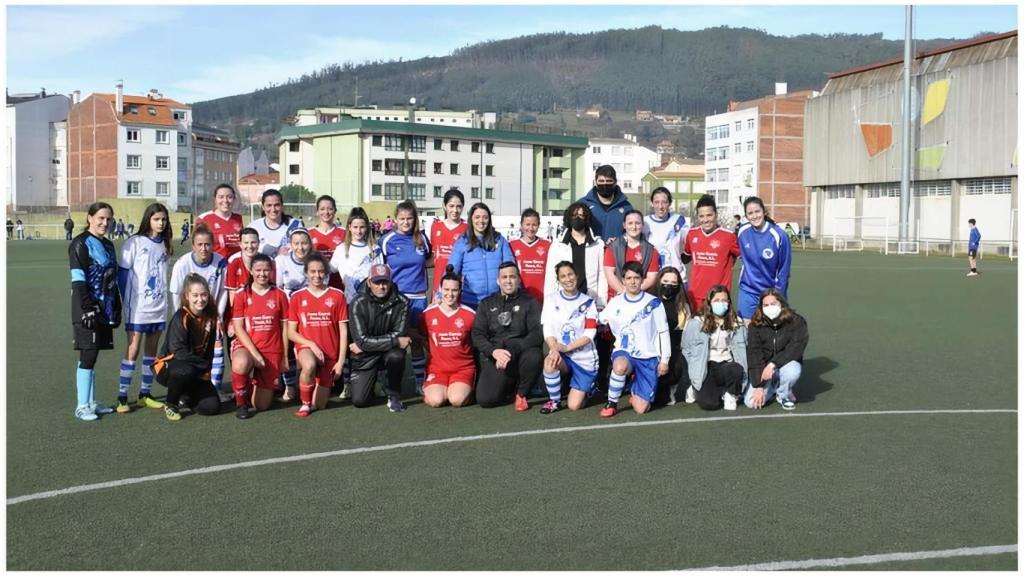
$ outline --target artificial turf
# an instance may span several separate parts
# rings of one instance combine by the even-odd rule
[[[479,440],[270,465],[99,490],[7,506],[7,560],[9,569],[674,569],[1009,544],[1016,544],[1017,413],[877,415],[698,422],[711,414],[680,404],[640,417],[627,410],[608,423],[597,418],[597,407],[547,416],[504,408],[429,409],[414,401],[400,416],[332,400],[330,409],[301,421],[292,416],[297,405],[281,406],[242,423],[229,414],[166,423],[160,410],[143,410],[86,424],[75,420],[66,243],[56,241],[8,243],[7,496],[11,497],[77,485],[250,460],[438,438],[600,424],[693,418],[696,422]],[[966,278],[962,258],[795,252],[791,304],[808,319],[811,335],[798,394],[798,413],[866,411],[1017,408],[1016,264],[986,259],[977,278]],[[865,569],[1015,569],[1016,554],[861,566]],[[113,400],[125,334],[119,330],[117,350],[102,353],[97,368],[100,399]]]

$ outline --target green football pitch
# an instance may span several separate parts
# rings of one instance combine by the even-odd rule
[[[965,278],[966,259],[796,251],[790,290],[791,303],[808,319],[811,335],[794,413],[778,408],[709,413],[682,403],[639,416],[628,409],[609,421],[598,418],[599,406],[542,417],[537,400],[526,414],[503,408],[428,409],[410,395],[408,411],[393,415],[381,406],[361,410],[334,398],[327,409],[301,421],[293,416],[297,405],[280,405],[245,422],[228,413],[170,423],[159,410],[139,410],[89,423],[76,421],[66,242],[38,241],[7,244],[7,568],[14,570],[298,570],[302,569],[547,570],[654,570],[715,567],[765,567],[912,570],[1011,570],[1017,568],[1017,264],[986,258],[977,278]],[[101,400],[114,400],[125,333],[118,331],[117,350],[100,354],[97,385]]]

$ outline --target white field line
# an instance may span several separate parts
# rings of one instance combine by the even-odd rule
[[[949,409],[945,410],[912,410],[805,413],[758,414],[638,421],[530,430],[452,437],[375,446],[361,447],[217,465],[82,485],[7,498],[7,506],[73,494],[196,475],[208,474],[246,468],[376,452],[506,438],[599,430],[680,424],[695,424],[712,422],[771,419],[818,418],[866,416],[951,414],[955,415],[978,414],[1017,413],[1016,409]]]
[[[1013,553],[1018,551],[1018,545],[1006,545],[1004,546],[989,546],[970,548],[962,548],[930,551],[908,552],[825,559],[816,559],[797,561],[781,561],[725,567],[712,567],[697,569],[707,571],[770,571],[844,567],[845,566],[874,564],[890,562],[911,561],[927,559],[995,555]]]

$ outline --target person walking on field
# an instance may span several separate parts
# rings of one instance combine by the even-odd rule
[[[980,246],[981,234],[976,225],[976,220],[972,218],[968,220],[968,222],[970,229],[970,234],[968,248],[968,255],[970,270],[967,276],[969,277],[978,275],[977,268],[977,259],[978,251]]]

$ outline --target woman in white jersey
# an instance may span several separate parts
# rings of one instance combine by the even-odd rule
[[[562,375],[571,375],[568,408],[574,411],[583,408],[594,387],[598,368],[598,358],[594,341],[596,334],[598,312],[594,297],[579,291],[576,272],[571,262],[564,260],[554,266],[561,288],[545,296],[541,319],[545,339],[550,352],[545,359],[543,375],[549,398],[541,409],[541,414],[549,414],[561,410]]]
[[[268,189],[261,195],[261,205],[263,217],[254,220],[248,225],[259,233],[260,239],[259,251],[273,258],[278,255],[287,253],[289,249],[289,236],[292,231],[303,227],[301,221],[283,213],[283,197],[277,189]]]
[[[131,409],[128,403],[128,395],[141,345],[143,352],[142,379],[138,401],[139,407],[162,408],[163,403],[151,398],[151,388],[154,377],[152,368],[160,338],[166,326],[168,260],[173,253],[172,234],[167,207],[155,202],[145,209],[137,234],[129,238],[121,248],[119,259],[119,285],[122,295],[127,336],[127,348],[120,367],[119,389],[116,410],[120,414],[129,413]]]
[[[680,244],[685,237],[689,228],[683,215],[671,213],[672,196],[670,191],[664,187],[657,187],[651,194],[651,201],[653,213],[644,217],[643,232],[646,238],[655,248],[659,255],[659,268],[670,266],[676,269],[683,277],[685,283],[685,270],[680,257]]]
[[[359,289],[366,280],[372,265],[381,262],[380,252],[371,234],[369,218],[363,209],[358,207],[352,209],[347,220],[346,227],[347,232],[344,242],[335,249],[330,261],[331,269],[337,272],[341,277],[344,287],[344,292],[347,300],[351,302],[355,297]]]

